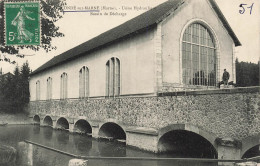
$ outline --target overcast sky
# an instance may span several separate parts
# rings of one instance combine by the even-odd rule
[[[122,6],[129,7],[135,5],[145,7],[153,7],[165,1],[166,0],[67,0],[67,5],[70,6],[103,6],[118,7],[118,12],[127,14],[124,16],[91,16],[89,12],[66,13],[65,12],[64,17],[56,24],[60,27],[60,31],[66,34],[64,38],[55,39],[53,44],[57,46],[58,49],[48,53],[43,51],[35,52],[28,50],[26,50],[22,53],[34,56],[28,56],[23,59],[15,59],[20,66],[27,59],[32,70],[34,70],[47,61],[63,52],[80,44],[96,36],[101,33],[118,25],[146,11],[147,10],[139,10],[141,11],[133,10],[123,11]],[[217,0],[216,1],[224,15],[242,44],[242,46],[236,48],[235,53],[240,61],[246,61],[255,63],[259,60],[260,44],[260,0]],[[13,71],[15,66],[0,61],[0,67],[2,67],[4,72]],[[244,4],[246,10],[244,14],[240,14],[239,12],[242,8],[239,7],[240,4]],[[250,6],[254,3],[250,15]]]

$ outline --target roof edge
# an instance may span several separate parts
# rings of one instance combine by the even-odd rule
[[[212,7],[216,13],[217,15],[220,19],[224,27],[227,29],[228,33],[231,37],[232,38],[235,45],[236,46],[242,46],[242,45],[238,38],[229,24],[225,17],[221,11],[219,7],[215,1],[216,0],[208,0],[210,3]]]
[[[118,42],[127,38],[130,36],[140,33],[144,32],[148,29],[146,28],[154,28],[157,23],[155,23],[149,26],[138,30],[132,33],[128,34],[110,42],[104,44],[94,48],[85,52],[72,57],[58,63],[48,68],[37,71],[42,65],[36,69],[36,70],[29,74],[29,76],[33,76],[38,74],[55,67],[60,65],[61,64],[67,63],[68,61],[73,60],[85,55],[86,54],[93,52],[103,47],[105,47],[114,43]],[[72,48],[54,57],[48,61],[47,62],[51,61],[52,59],[65,53],[70,51],[71,50],[75,49],[82,44],[86,43],[84,42]],[[99,35],[95,37],[91,39],[89,40],[91,40],[99,36]],[[45,64],[44,62],[43,66]]]

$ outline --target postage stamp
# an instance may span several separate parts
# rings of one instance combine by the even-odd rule
[[[41,33],[40,12],[40,3],[38,2],[32,2],[26,1],[28,2],[5,2],[4,6],[5,12],[5,44],[8,45],[40,45],[41,41]]]

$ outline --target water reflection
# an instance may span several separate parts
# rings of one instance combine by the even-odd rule
[[[33,128],[33,133],[35,134],[39,134],[40,132],[40,126],[38,125],[34,125]]]
[[[50,127],[45,127],[45,128],[43,132],[45,138],[49,140],[53,139],[52,138],[53,133],[53,129]]]
[[[55,130],[56,137],[59,144],[64,145],[68,144],[69,142],[69,138],[70,136],[68,131],[64,130]]]
[[[0,143],[3,144],[13,146],[17,149],[17,143],[24,140],[30,140],[40,144],[76,155],[89,156],[131,157],[174,157],[174,154],[169,154],[159,155],[151,153],[145,152],[132,148],[127,147],[123,144],[116,142],[112,142],[100,140],[93,139],[84,135],[72,134],[67,131],[54,130],[48,127],[30,126],[23,125],[25,126],[7,126],[0,129]],[[208,166],[215,165],[217,164],[188,162],[178,161],[158,161],[136,160],[111,160],[88,160],[88,166],[120,166],[118,165],[131,166],[135,165],[142,166],[158,166],[162,165],[167,166],[178,166],[182,165],[189,166],[193,165]],[[72,158],[61,154],[35,146],[33,146],[33,166],[63,166],[68,164],[68,161]],[[18,164],[17,166],[22,166]]]
[[[125,145],[114,142],[109,141],[105,141],[99,140],[98,147],[99,151],[101,156],[111,157],[115,156],[120,157],[125,157],[126,155],[126,149]],[[114,145],[116,144],[117,146]]]
[[[33,166],[64,166],[68,165],[69,160],[72,159],[71,157],[60,154],[52,151],[35,146],[33,146]],[[19,166],[23,166],[21,165],[16,165]]]
[[[92,140],[85,136],[84,136],[77,134],[73,134],[73,142],[75,147],[79,153],[84,154],[85,152],[85,155],[89,155],[90,151],[92,148]]]

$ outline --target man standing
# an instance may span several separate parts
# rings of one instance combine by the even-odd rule
[[[227,72],[225,68],[224,71],[222,79],[224,83],[224,87],[226,87],[227,84],[228,86],[228,81],[230,76],[228,72]]]

